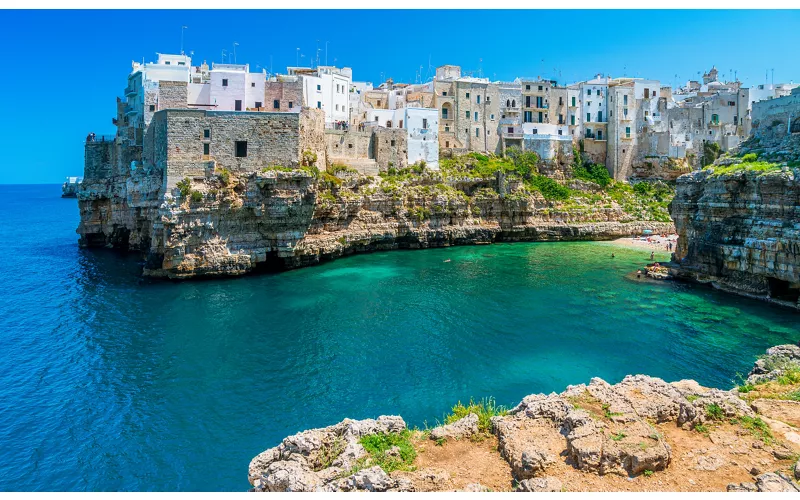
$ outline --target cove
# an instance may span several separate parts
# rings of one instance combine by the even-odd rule
[[[74,200],[58,198],[59,186],[0,186],[0,209],[6,218],[0,236],[8,250],[0,275],[6,291],[0,313],[0,490],[246,490],[249,459],[289,434],[342,420],[400,413],[410,425],[432,425],[455,401],[494,395],[500,404],[513,405],[529,393],[557,391],[597,376],[616,383],[627,374],[644,373],[671,381],[691,377],[704,385],[729,388],[737,372],[747,373],[756,355],[773,345],[798,341],[800,326],[796,312],[689,284],[650,285],[626,280],[623,275],[647,262],[649,252],[597,242],[503,244],[359,255],[289,272],[224,280],[177,283],[142,282],[138,256],[78,249],[74,232],[78,218]]]

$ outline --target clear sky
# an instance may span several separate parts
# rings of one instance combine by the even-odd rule
[[[298,46],[302,55],[300,65],[309,65],[319,46],[320,64],[327,63],[353,67],[353,79],[380,82],[382,77],[413,83],[419,71],[426,80],[437,65],[452,64],[492,79],[511,80],[517,76],[541,76],[568,83],[593,77],[597,73],[658,79],[664,84],[682,83],[715,65],[726,80],[733,69],[747,86],[766,82],[766,71],[774,69],[775,82],[800,81],[800,53],[797,42],[800,30],[800,11],[693,10],[689,11],[560,10],[536,11],[367,11],[363,10],[321,11],[117,11],[0,11],[0,53],[2,57],[0,140],[3,152],[0,183],[61,183],[66,175],[83,175],[83,141],[87,133],[112,134],[115,97],[122,94],[132,60],[152,62],[158,53],[179,53],[181,46],[181,25],[189,26],[184,32],[184,51],[194,51],[193,63],[221,62],[223,49],[230,54],[236,41],[236,62],[250,64],[252,72],[264,68],[283,73],[287,65],[296,65]]]

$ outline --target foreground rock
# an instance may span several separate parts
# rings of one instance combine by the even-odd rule
[[[613,491],[629,489],[627,481],[645,478],[641,489],[682,490],[687,486],[694,490],[761,491],[800,491],[795,479],[800,473],[800,444],[789,439],[797,402],[758,398],[749,405],[737,392],[703,387],[691,379],[669,383],[657,378],[637,374],[612,385],[596,377],[586,384],[570,386],[560,394],[531,394],[506,413],[491,418],[492,432],[498,441],[480,451],[473,448],[489,437],[478,428],[479,416],[473,413],[453,423],[433,429],[428,440],[420,430],[410,442],[421,449],[418,460],[402,471],[388,473],[370,459],[359,440],[374,433],[402,433],[406,427],[401,417],[380,417],[376,420],[346,420],[333,426],[302,432],[252,459],[248,478],[256,491],[486,491],[488,483],[501,490],[531,491],[596,490]],[[795,352],[790,345],[770,349],[771,354]],[[753,370],[770,372],[771,363],[758,362]],[[491,466],[491,460],[505,461],[505,469]],[[385,451],[386,456],[396,456],[400,451],[395,447]],[[452,453],[468,455],[467,461],[459,461]],[[653,475],[660,478],[657,483],[646,483]],[[481,470],[483,475],[470,475],[472,470]],[[449,445],[460,451],[446,452]]]

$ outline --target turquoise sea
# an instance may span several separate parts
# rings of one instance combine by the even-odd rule
[[[312,268],[234,279],[177,283],[142,281],[137,256],[77,248],[77,200],[59,198],[60,186],[0,186],[0,241],[4,248],[0,277],[3,293],[0,302],[0,490],[246,490],[248,460],[293,432],[336,423],[345,417],[360,418],[399,413],[412,425],[432,425],[456,401],[491,395],[511,406],[527,394],[563,390],[566,385],[587,382],[596,375],[614,383],[630,373],[645,373],[671,380],[691,377],[706,385],[729,388],[737,372],[746,374],[756,356],[772,345],[800,341],[800,314],[688,284],[652,285],[628,281],[622,276],[645,263],[650,253],[595,243],[527,243],[379,253],[350,257]]]

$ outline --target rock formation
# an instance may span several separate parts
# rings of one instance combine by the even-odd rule
[[[711,284],[717,288],[800,308],[800,183],[800,168],[784,167],[776,172],[764,172],[746,169],[724,173],[716,172],[725,167],[724,160],[716,166],[681,176],[677,181],[677,192],[669,207],[679,238],[673,260],[677,267],[673,271],[678,277]]]
[[[491,437],[497,441],[496,452],[490,444],[482,454],[469,455],[477,462],[485,461],[485,454],[496,453],[506,464],[507,488],[519,491],[604,490],[629,489],[629,483],[619,482],[614,478],[643,479],[639,488],[665,490],[689,488],[702,490],[755,491],[800,491],[793,477],[800,466],[800,436],[797,428],[787,424],[800,416],[800,403],[779,398],[747,400],[741,391],[705,388],[690,379],[671,383],[651,377],[637,374],[612,385],[596,377],[587,385],[569,386],[562,394],[536,394],[525,397],[514,409],[491,418]],[[438,446],[460,446],[461,453],[489,438],[480,434],[477,415],[472,413],[451,424],[433,429],[428,440],[422,432],[416,442],[399,416],[359,421],[347,420],[330,427],[302,432],[252,459],[248,477],[255,491],[424,491],[439,490],[486,491],[488,482],[497,478],[480,476],[493,468],[464,461],[448,472],[445,462],[452,459],[444,452],[443,469],[430,467]],[[399,453],[395,446],[377,454],[367,451],[359,441],[370,434],[406,435],[412,445],[425,447],[425,466],[418,470],[409,462],[405,472],[385,472],[379,464]],[[757,362],[749,379],[754,383],[764,384],[788,373],[800,373],[800,346],[776,346]],[[772,405],[763,415],[760,410],[766,400]],[[646,483],[648,477],[664,477],[656,483]],[[471,465],[477,472],[470,476]],[[703,481],[699,486],[693,477]]]

